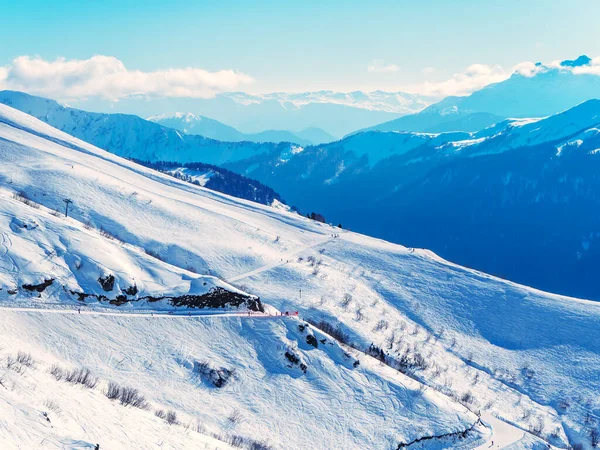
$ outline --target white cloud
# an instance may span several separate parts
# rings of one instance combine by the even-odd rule
[[[47,61],[39,57],[19,56],[8,65],[0,68],[0,88],[18,90],[51,97],[62,100],[78,100],[93,97],[98,97],[115,101],[121,98],[134,95],[153,97],[183,97],[206,98],[211,97],[220,92],[233,90],[254,81],[251,76],[232,70],[223,70],[212,72],[193,67],[164,69],[148,72],[128,69],[120,60],[114,57],[99,55],[83,60],[59,58],[53,61]]]
[[[511,73],[498,66],[492,66],[480,64],[473,64],[467,68],[464,72],[456,73],[449,79],[439,82],[432,82],[426,81],[421,85],[412,88],[422,94],[438,97],[443,97],[451,95],[466,95],[489,84],[502,81],[509,77]]]
[[[590,65],[586,66],[577,67],[573,68],[573,73],[580,74],[587,74],[600,75],[600,57],[596,57],[591,60]]]
[[[371,73],[389,73],[398,72],[400,69],[400,67],[394,64],[387,64],[382,60],[374,60],[368,65],[367,71]]]
[[[453,74],[449,79],[438,82],[432,82],[426,81],[420,84],[405,87],[405,91],[437,97],[445,97],[451,95],[467,95],[490,84],[504,81],[514,74],[531,77],[545,71],[552,70],[568,71],[576,75],[585,74],[600,75],[600,56],[592,59],[588,65],[572,67],[562,65],[560,60],[544,64],[525,61],[508,68],[497,65],[474,64],[468,67],[465,71]]]
[[[431,74],[435,72],[435,68],[431,67],[427,67],[422,70],[423,75],[424,74]]]

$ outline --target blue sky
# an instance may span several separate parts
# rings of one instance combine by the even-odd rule
[[[600,55],[600,34],[596,22],[600,14],[600,2],[596,0],[460,1],[312,1],[220,1],[216,2],[168,1],[131,2],[127,1],[0,1],[2,16],[0,20],[0,67],[21,56],[37,56],[48,62],[60,57],[84,60],[98,54],[114,57],[130,70],[150,72],[160,69],[192,67],[211,72],[228,69],[248,75],[255,82],[236,85],[239,90],[258,92],[330,89],[345,91],[357,89],[374,90],[416,89],[423,81],[440,82],[476,63],[507,69],[522,61],[549,61],[575,57],[583,53],[595,57]]]

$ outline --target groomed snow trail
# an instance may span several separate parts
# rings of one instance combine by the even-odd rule
[[[286,254],[282,256],[281,261],[265,265],[247,272],[231,277],[225,280],[226,282],[230,283],[256,275],[261,273],[284,265],[288,263],[290,259],[310,249],[332,242],[336,238],[329,236],[325,239],[310,245]]]
[[[153,311],[149,310],[145,311],[119,312],[84,309],[80,311],[76,309],[50,309],[30,307],[10,307],[0,306],[0,311],[3,310],[19,312],[38,313],[65,314],[98,315],[124,317],[145,317],[168,318],[203,318],[226,317],[232,317],[274,319],[283,319],[298,316],[293,313],[276,315],[264,313],[232,312],[209,312],[187,311],[160,311],[162,310]]]
[[[484,424],[491,429],[491,435],[487,442],[474,449],[474,450],[497,449],[503,449],[521,440],[525,435],[524,431],[485,412],[482,412],[481,419]]]

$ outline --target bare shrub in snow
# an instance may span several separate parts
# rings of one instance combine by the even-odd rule
[[[207,432],[207,430],[205,426],[200,422],[196,421],[192,428],[195,431],[200,434],[206,434]]]
[[[69,382],[75,384],[79,384],[90,389],[94,389],[98,383],[98,377],[94,376],[90,370],[86,368],[76,368],[69,372],[65,372],[64,377],[64,381]]]
[[[164,420],[170,425],[178,424],[179,422],[177,418],[177,415],[175,411],[170,410],[170,411],[167,412],[165,417]]]
[[[355,313],[355,320],[359,322],[361,322],[364,318],[364,316],[361,308],[358,308]]]
[[[160,409],[161,410],[155,410],[155,416],[159,418],[164,420],[166,417],[166,412],[164,410]]]
[[[13,194],[13,199],[14,199],[23,203],[33,208],[38,209],[40,208],[40,205],[29,198],[26,193],[21,191],[22,192],[17,192]]]
[[[224,435],[213,434],[212,437],[227,443],[233,447],[250,450],[274,450],[271,446],[265,443],[248,438],[243,436],[235,435]]]
[[[350,341],[348,334],[344,333],[339,326],[340,325],[335,326],[328,322],[324,320],[318,322],[307,320],[310,324],[331,336],[342,343],[349,345]]]
[[[473,403],[474,399],[474,397],[471,391],[467,391],[461,395],[460,399],[459,399],[462,404],[466,406],[466,405],[470,405]]]
[[[26,353],[19,351],[16,358],[17,363],[30,368],[34,368],[35,366],[35,362],[31,354],[30,353]]]
[[[22,373],[24,371],[23,370],[22,366],[17,363],[15,359],[11,356],[7,356],[6,360],[6,364],[5,364],[7,369],[12,370],[18,373]]]
[[[380,320],[376,325],[373,330],[375,332],[379,332],[383,330],[387,330],[389,326],[388,322],[384,320]]]
[[[20,374],[23,373],[26,367],[31,369],[35,368],[35,362],[31,354],[19,351],[16,357],[7,356],[6,361],[6,368],[11,370]]]
[[[228,417],[227,419],[230,423],[235,425],[241,422],[242,418],[242,416],[241,412],[237,409],[235,409]]]
[[[344,308],[347,308],[351,301],[352,301],[352,297],[351,294],[347,293],[343,296],[342,302],[341,300],[340,305],[341,306]]]
[[[119,400],[122,406],[130,406],[135,407],[141,409],[148,410],[150,406],[146,399],[137,389],[130,387],[121,387],[120,390]]]
[[[98,230],[99,234],[104,237],[110,240],[115,240],[120,241],[120,240],[116,235],[105,229],[101,226]]]
[[[121,394],[121,387],[117,384],[111,381],[110,381],[105,392],[106,397],[112,400],[115,400],[119,398]]]
[[[57,381],[61,381],[63,379],[65,374],[65,370],[58,365],[57,364],[53,364],[50,369],[49,372]]]

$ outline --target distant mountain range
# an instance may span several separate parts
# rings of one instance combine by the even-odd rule
[[[222,141],[237,142],[245,141],[256,142],[290,142],[302,145],[311,145],[325,143],[336,140],[333,136],[321,129],[317,128],[309,128],[301,131],[295,132],[284,130],[268,130],[257,133],[243,133],[232,127],[210,118],[189,113],[180,113],[170,114],[166,114],[149,117],[148,120],[170,128],[178,130],[188,134],[200,135],[209,138]]]
[[[515,73],[505,81],[489,85],[467,96],[461,97],[451,96],[429,106],[422,111],[367,128],[360,131],[405,131],[428,132],[465,131],[478,131],[497,122],[503,118],[545,117],[565,110],[577,104],[593,98],[600,98],[600,75],[589,73],[574,73],[574,70],[584,70],[591,67],[591,58],[584,55],[576,59],[563,61],[557,66],[545,66],[538,62],[532,74]]]
[[[284,92],[255,95],[238,92],[220,94],[209,99],[189,98],[170,99],[166,98],[150,99],[126,98],[119,101],[119,111],[149,117],[159,115],[173,116],[178,111],[187,111],[199,116],[208,117],[233,127],[243,133],[252,134],[259,133],[265,130],[303,130],[318,128],[335,137],[339,138],[358,129],[373,126],[402,116],[420,111],[441,98],[397,92],[385,92],[381,91],[367,92],[358,91],[347,93],[328,91],[289,93]],[[115,105],[107,101],[93,100],[79,103],[78,107],[91,110],[109,110]],[[296,135],[314,141],[314,137],[295,133]],[[316,140],[329,140],[320,138]]]

